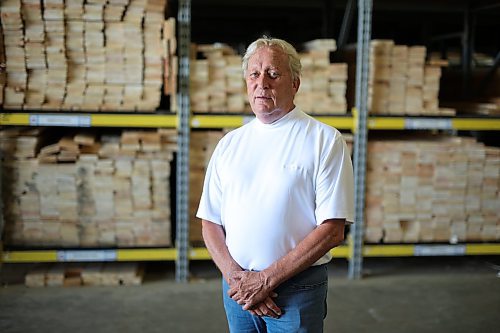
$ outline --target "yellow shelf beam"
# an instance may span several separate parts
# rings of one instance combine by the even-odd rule
[[[413,243],[406,245],[363,245],[363,257],[391,257],[410,256],[414,256],[415,251]]]
[[[156,249],[121,249],[117,250],[117,261],[175,261],[177,257],[177,250],[173,248],[160,248]]]
[[[59,126],[82,127],[144,127],[157,128],[161,127],[168,128],[176,128],[178,124],[177,115],[173,114],[168,115],[164,114],[96,114],[67,113],[0,113],[0,125],[29,126]]]
[[[112,261],[175,261],[177,256],[177,250],[173,248],[156,248],[152,249],[128,249],[106,250],[93,249],[85,250],[36,250],[26,251],[22,250],[16,251],[2,251],[2,263],[24,263],[47,262],[89,262]]]
[[[252,120],[254,117],[250,115],[249,116],[233,115],[193,115],[191,118],[191,128],[235,128],[240,127],[246,123]]]
[[[369,117],[368,119],[368,123],[367,125],[369,129],[375,129],[396,130],[403,130],[405,127],[405,122],[404,118],[398,117]]]
[[[203,247],[198,247],[196,248],[191,248],[189,252],[189,259],[192,260],[211,260],[211,256],[207,249]]]
[[[57,262],[57,255],[56,251],[3,251],[2,256],[2,263],[24,263],[45,262]]]
[[[389,130],[420,129],[439,129],[462,130],[500,130],[500,118],[463,118],[455,117],[451,118],[427,117],[383,117],[371,116],[368,120],[368,129]]]
[[[326,124],[336,128],[340,130],[342,129],[345,130],[353,130],[354,126],[354,121],[353,117],[349,116],[314,116],[314,118]]]
[[[173,115],[151,114],[152,115],[136,114],[96,114],[91,116],[91,126],[102,127],[151,127],[155,128],[159,127],[168,128],[176,128],[178,124],[177,116]]]
[[[467,244],[466,247],[466,254],[469,255],[496,255],[500,254],[500,243],[492,243],[488,244]]]
[[[486,118],[452,118],[452,125],[453,129],[460,130],[500,130],[500,119],[498,118],[484,119]]]

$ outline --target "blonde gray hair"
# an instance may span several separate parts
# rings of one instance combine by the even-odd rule
[[[274,38],[263,36],[250,44],[246,50],[242,62],[242,66],[244,77],[246,77],[248,66],[248,62],[250,58],[259,48],[264,47],[270,47],[277,46],[282,49],[284,53],[288,56],[290,70],[291,72],[293,82],[294,81],[300,78],[302,68],[299,56],[295,48],[289,43],[282,39]]]

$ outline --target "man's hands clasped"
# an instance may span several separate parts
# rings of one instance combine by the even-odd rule
[[[281,310],[272,299],[277,297],[276,293],[270,289],[267,280],[262,272],[242,271],[235,271],[230,275],[228,283],[230,288],[228,292],[229,296],[246,310],[255,315],[260,316],[267,316],[275,318],[279,318],[283,312]]]

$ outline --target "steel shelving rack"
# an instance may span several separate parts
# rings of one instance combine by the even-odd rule
[[[179,90],[178,94],[179,108],[178,114],[173,114],[165,110],[160,110],[155,113],[117,113],[53,112],[11,112],[4,110],[0,110],[0,126],[45,126],[68,127],[108,127],[131,128],[177,128],[179,132],[179,144],[176,192],[182,194],[177,198],[176,211],[177,219],[176,223],[178,231],[176,237],[174,248],[143,248],[139,247],[124,249],[78,249],[22,250],[3,250],[3,245],[0,238],[0,264],[5,263],[67,262],[145,261],[176,261],[176,281],[186,281],[188,274],[187,237],[188,233],[187,212],[188,175],[189,145],[189,61],[190,25],[190,0],[179,0],[178,20],[179,24]],[[4,223],[2,206],[0,213],[0,235],[2,235]],[[0,201],[0,207],[4,203]]]

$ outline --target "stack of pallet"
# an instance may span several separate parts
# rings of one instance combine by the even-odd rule
[[[209,112],[221,112],[240,113],[245,112],[248,108],[245,86],[241,68],[242,57],[237,55],[235,51],[226,45],[220,44],[214,44],[210,45],[196,45],[193,51],[193,55],[200,53],[202,59],[191,59],[190,92],[191,104],[193,111],[206,113]]]
[[[487,147],[471,138],[451,137],[426,138],[412,137],[398,140],[378,140],[369,143],[368,150],[367,193],[366,210],[367,222],[365,238],[369,242],[427,242],[488,241],[500,239],[500,209],[499,203],[500,165],[500,148]]]
[[[190,148],[190,168],[189,172],[190,180],[190,196],[189,200],[190,214],[190,242],[194,245],[199,245],[203,244],[203,240],[201,232],[201,225],[200,221],[196,216],[202,191],[205,174],[209,161],[218,142],[224,135],[224,131],[217,131],[195,131],[191,133]]]
[[[346,63],[330,63],[330,53],[336,50],[336,44],[334,39],[320,39],[309,41],[304,44],[306,51],[299,54],[302,66],[302,71],[301,84],[295,101],[304,111],[315,114],[345,114],[347,111],[346,94],[348,72]]]
[[[74,1],[52,0],[9,0],[1,2],[0,9],[5,39],[8,77],[5,89],[5,108],[63,110],[116,111],[154,111],[160,104],[165,67],[171,73],[175,71],[170,68],[174,63],[175,30],[171,29],[173,18],[165,21],[164,16],[168,0],[78,0]],[[168,79],[171,87],[174,79],[171,75]]]
[[[426,50],[425,46],[417,46],[395,45],[393,40],[374,40],[371,42],[370,57],[369,93],[368,105],[369,111],[373,114],[416,115],[454,115],[454,110],[446,108],[440,108],[438,99],[441,68],[437,65],[425,65]]]
[[[65,264],[59,263],[57,264],[43,264],[35,267],[28,271],[25,276],[25,285],[28,287],[59,287],[63,286],[67,287],[82,286],[107,286],[130,285],[138,285],[142,284],[144,272],[143,268],[140,264],[134,263],[91,263],[83,265],[77,264]]]
[[[4,196],[6,243],[12,245],[43,246],[81,246],[85,247],[106,246],[171,246],[170,199],[170,165],[175,148],[176,130],[140,131],[125,131],[120,134],[102,134],[99,139],[94,133],[79,133],[58,138],[51,138],[48,131],[24,131],[13,129],[2,131],[3,173],[3,190],[11,196]]]

